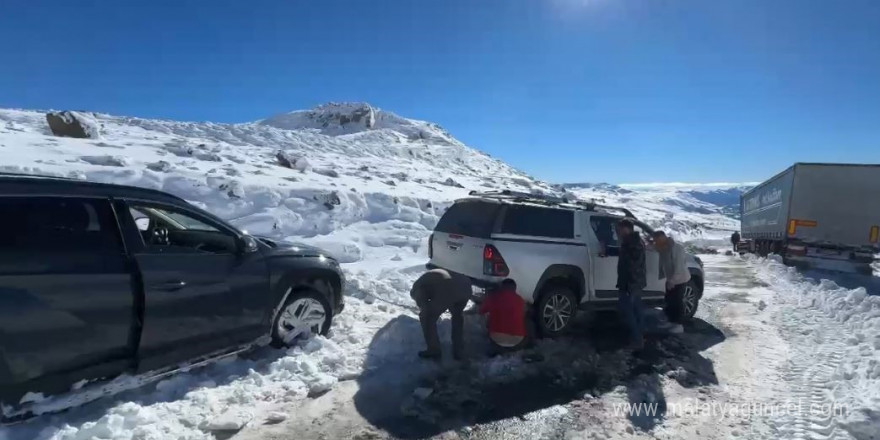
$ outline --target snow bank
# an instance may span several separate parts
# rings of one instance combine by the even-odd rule
[[[748,257],[759,281],[765,282],[778,294],[800,306],[813,308],[820,311],[840,325],[840,329],[813,328],[805,322],[801,332],[813,332],[843,331],[841,336],[847,345],[839,355],[842,360],[833,375],[833,383],[829,384],[836,404],[848,409],[847,413],[836,421],[856,438],[873,438],[880,430],[880,350],[880,296],[869,296],[864,288],[849,289],[841,287],[831,280],[823,279],[817,282],[798,273],[795,268],[784,266],[778,257],[763,259]]]

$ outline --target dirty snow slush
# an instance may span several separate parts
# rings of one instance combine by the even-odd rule
[[[619,348],[624,342],[614,316],[586,316],[571,337],[539,343],[534,351],[507,357],[491,358],[475,355],[468,365],[438,367],[416,361],[412,353],[420,344],[415,318],[397,317],[376,334],[376,357],[368,350],[365,371],[357,380],[290,411],[284,422],[269,426],[249,426],[235,437],[243,439],[283,439],[295,434],[307,438],[393,438],[456,437],[478,439],[511,438],[680,438],[699,439],[754,438],[871,439],[880,428],[876,413],[878,388],[876,370],[877,358],[870,345],[877,341],[877,297],[864,296],[862,291],[842,289],[829,281],[814,282],[773,260],[706,255],[707,289],[696,318],[683,335],[667,335],[656,329],[649,348],[641,358]],[[479,327],[472,314],[467,321],[469,335],[479,339]],[[655,328],[662,328],[662,313],[650,313]],[[481,348],[476,342],[471,344],[476,354]]]

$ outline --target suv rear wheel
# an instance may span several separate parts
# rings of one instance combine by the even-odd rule
[[[572,289],[566,285],[553,283],[543,288],[534,311],[535,315],[536,327],[541,337],[555,337],[564,333],[569,329],[577,311],[577,299]]]
[[[315,335],[325,335],[329,330],[331,324],[332,310],[328,300],[323,294],[309,288],[291,292],[282,306],[272,325],[271,336],[272,340],[271,345],[276,348],[291,347],[298,339]]]

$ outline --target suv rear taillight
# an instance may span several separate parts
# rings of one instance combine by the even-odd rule
[[[498,250],[492,245],[485,245],[483,255],[483,271],[484,275],[495,276],[505,276],[509,275],[509,269],[505,261]]]
[[[429,254],[429,258],[433,258],[433,244],[434,234],[432,233],[429,237],[429,250],[428,248]]]

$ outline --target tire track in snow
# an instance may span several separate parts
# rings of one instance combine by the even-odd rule
[[[779,438],[822,440],[852,439],[851,435],[838,426],[833,409],[834,401],[832,396],[834,372],[840,367],[846,352],[845,330],[819,311],[793,300],[793,292],[771,288],[780,307],[772,315],[782,339],[786,341],[791,354],[785,362],[781,377],[789,392],[781,394],[773,409],[779,411],[771,416],[770,423]]]
[[[783,336],[794,350],[786,366],[783,377],[791,389],[790,401],[797,405],[797,412],[781,411],[782,416],[773,421],[776,429],[783,438],[814,439],[850,439],[850,435],[838,427],[834,419],[832,411],[824,411],[833,405],[831,390],[832,376],[842,361],[846,347],[843,339],[835,333],[830,321],[807,309],[791,309],[787,308],[777,313]]]

